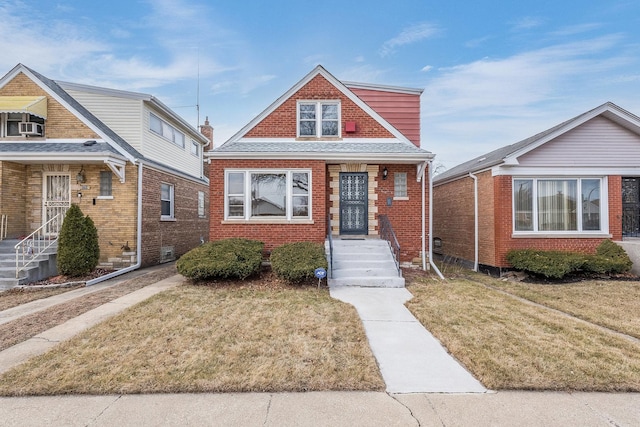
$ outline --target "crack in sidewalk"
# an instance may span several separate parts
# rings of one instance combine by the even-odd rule
[[[267,425],[270,413],[270,410],[273,397],[273,394],[269,394],[269,399],[268,404],[266,410],[265,418],[262,426]]]
[[[109,409],[119,400],[123,397],[123,395],[119,395],[110,403],[97,415],[88,423],[84,426],[87,427],[96,424],[97,420]]]
[[[386,394],[405,408],[407,409],[411,417],[415,420],[418,427],[422,426],[420,422],[413,412],[411,408],[398,399],[397,400],[396,396],[388,392],[386,392]]]

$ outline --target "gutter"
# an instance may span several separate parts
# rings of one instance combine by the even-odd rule
[[[432,236],[433,222],[433,187],[432,183],[433,167],[433,161],[431,158],[428,162],[429,174],[429,244],[429,264],[433,267],[440,279],[445,280],[445,279],[433,260],[433,240]],[[422,193],[423,197],[422,210],[422,225],[423,231],[422,235],[423,241],[423,269],[426,269],[426,264],[424,248],[424,243],[425,235],[424,230],[425,224],[424,217],[425,213],[424,200],[425,181],[424,177],[425,173],[423,168],[422,179]]]
[[[474,266],[473,270],[478,273],[479,265],[479,235],[478,212],[478,180],[477,176],[470,172],[469,175],[474,181]]]
[[[137,158],[138,168],[138,189],[137,224],[137,241],[136,256],[137,260],[136,264],[131,266],[97,278],[86,282],[87,287],[138,269],[141,265],[141,253],[142,231],[142,182],[143,162]]]

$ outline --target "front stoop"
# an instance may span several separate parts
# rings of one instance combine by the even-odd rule
[[[33,282],[57,275],[57,245],[54,245],[39,256],[24,270],[20,272],[19,278],[15,278],[16,265],[14,245],[18,243],[18,240],[5,240],[0,243],[0,291],[10,289],[23,284]]]
[[[333,287],[347,286],[362,287],[379,287],[400,288],[405,286],[405,280],[398,272],[388,241],[376,238],[358,239],[342,239],[336,235],[333,239],[333,261],[332,278],[328,278],[328,286]],[[328,241],[325,246],[327,255],[329,258],[329,246]]]

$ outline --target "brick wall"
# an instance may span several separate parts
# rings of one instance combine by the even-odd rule
[[[393,136],[371,117],[330,83],[322,75],[317,75],[269,115],[247,133],[245,137],[272,137],[293,138],[297,137],[297,100],[341,100],[342,138],[389,138]],[[356,132],[350,133],[344,132],[344,121],[356,121]]]
[[[142,236],[142,265],[147,266],[161,263],[161,247],[174,246],[176,258],[200,244],[200,239],[208,240],[208,225],[209,199],[207,186],[188,179],[145,167],[143,171],[143,186],[142,207],[143,213]],[[161,221],[161,183],[166,183],[174,186],[174,211],[175,221]],[[205,193],[205,215],[201,219],[198,215],[198,190]]]
[[[326,175],[324,161],[300,160],[212,160],[210,167],[210,198],[212,205],[210,212],[209,235],[210,241],[233,237],[239,237],[258,240],[265,243],[265,250],[270,250],[285,243],[300,241],[308,241],[323,243],[326,235]],[[312,188],[311,192],[312,214],[313,224],[290,224],[262,223],[238,221],[224,221],[224,172],[226,168],[254,169],[271,168],[279,168],[283,169],[298,168],[310,169],[312,174]]]
[[[26,221],[26,209],[25,205],[26,197],[25,191],[26,187],[26,166],[14,163],[0,161],[0,215],[7,215],[7,238],[16,238],[27,234]]]
[[[387,215],[392,225],[401,248],[401,261],[405,262],[420,257],[422,246],[422,182],[417,182],[417,165],[399,165],[387,164],[380,165],[379,169],[376,203],[378,214]],[[399,199],[394,199],[394,173],[403,172],[407,174],[407,198]],[[428,182],[425,182],[424,202],[425,206],[425,233],[428,233],[428,216],[429,212],[428,205]],[[388,176],[387,180],[382,180],[382,171],[386,165]],[[426,240],[424,249],[428,251],[428,240]],[[387,198],[391,198],[391,206],[387,205]],[[425,173],[425,180],[428,180],[428,169]]]
[[[5,96],[47,96],[47,118],[45,122],[45,136],[48,138],[78,138],[95,139],[99,137],[74,115],[36,84],[25,75],[20,72],[16,77],[0,89],[0,95]]]

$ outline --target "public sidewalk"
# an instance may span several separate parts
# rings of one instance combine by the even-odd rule
[[[381,392],[308,392],[310,393],[180,394],[80,396],[0,398],[0,419],[3,426],[247,426],[317,426],[381,427],[404,426],[467,426],[471,427],[486,426],[576,426],[585,427],[640,426],[640,394],[577,393],[551,392],[503,392],[484,394],[388,394]]]

